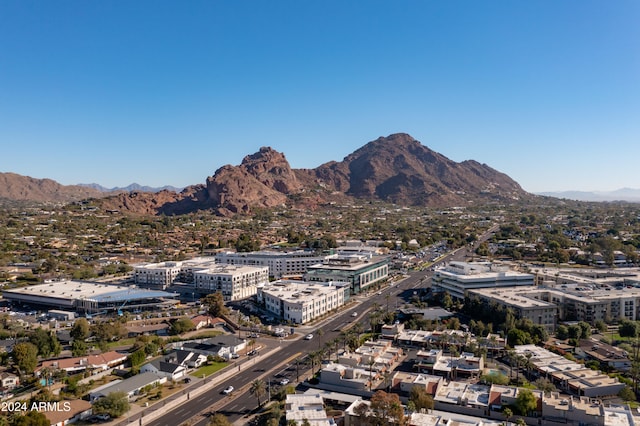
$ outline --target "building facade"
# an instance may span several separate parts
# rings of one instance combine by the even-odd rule
[[[257,300],[270,312],[281,319],[297,324],[303,324],[318,318],[344,305],[349,298],[350,292],[349,284],[342,282],[311,282],[287,280],[279,280],[258,289]]]
[[[216,255],[216,262],[223,264],[253,266],[267,266],[269,269],[269,276],[273,279],[278,279],[290,277],[302,277],[306,272],[308,267],[322,262],[325,256],[318,256],[315,252],[303,250],[289,251],[291,252],[269,251],[260,251],[243,253],[229,252],[221,252]]]
[[[265,266],[216,265],[203,270],[194,271],[194,285],[196,290],[200,293],[209,293],[218,292],[222,294],[225,301],[232,301],[244,299],[256,295],[259,287],[266,285],[269,281],[269,269]]]
[[[322,263],[310,266],[305,275],[305,280],[319,282],[338,281],[350,283],[352,294],[358,294],[363,290],[377,283],[381,283],[387,280],[389,272],[389,257],[385,256],[377,256],[370,254],[345,255],[341,254],[327,256]]]

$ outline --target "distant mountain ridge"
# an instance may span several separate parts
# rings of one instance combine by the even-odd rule
[[[202,210],[211,210],[221,215],[246,214],[257,208],[268,208],[288,204],[310,207],[340,198],[350,198],[369,200],[382,200],[403,205],[440,207],[469,205],[480,202],[509,202],[533,197],[506,175],[473,160],[457,163],[423,145],[409,135],[401,133],[379,138],[368,143],[339,162],[331,161],[313,169],[292,169],[283,154],[269,147],[262,147],[257,153],[246,156],[238,166],[226,165],[220,168],[201,185],[188,186],[179,194],[164,191],[154,194],[136,192],[119,194],[102,200],[103,208],[147,214],[179,214]]]
[[[207,210],[221,215],[248,214],[256,209],[288,205],[312,209],[324,203],[342,200],[380,200],[401,205],[439,207],[464,206],[490,202],[508,203],[534,198],[508,176],[474,160],[455,162],[423,145],[408,134],[397,133],[371,141],[339,161],[331,161],[313,169],[292,169],[284,154],[269,147],[261,147],[258,152],[245,156],[240,165],[223,165],[202,184],[188,186],[178,193],[175,187],[153,188],[133,184],[128,187],[108,189],[96,184],[64,186],[48,179],[40,180],[13,174],[1,174],[8,182],[0,186],[0,198],[31,197],[39,201],[73,201],[85,198],[94,198],[103,209],[140,214],[179,214]]]
[[[626,188],[622,188],[614,191],[573,191],[551,192],[545,192],[535,193],[538,195],[548,196],[558,198],[580,201],[591,201],[595,202],[616,201],[640,202],[640,189]]]
[[[129,192],[136,191],[157,193],[158,192],[165,190],[176,192],[180,192],[185,188],[180,188],[169,185],[158,187],[144,186],[137,183],[133,183],[125,187],[118,187],[108,188],[96,183],[92,183],[88,184],[78,184],[78,186],[86,187],[96,189],[102,192],[122,192],[120,191]]]

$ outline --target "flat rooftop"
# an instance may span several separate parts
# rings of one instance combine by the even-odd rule
[[[125,286],[77,281],[69,280],[5,290],[3,290],[3,295],[21,295],[44,298],[52,298],[80,300],[92,300],[100,303],[109,302],[115,302],[115,303],[127,301],[154,298],[175,298],[178,294],[169,292],[143,289],[132,286],[129,287]]]

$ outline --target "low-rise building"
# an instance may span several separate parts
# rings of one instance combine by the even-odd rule
[[[212,293],[217,292],[222,294],[225,301],[234,301],[244,299],[256,295],[259,287],[265,286],[268,282],[268,267],[256,266],[220,265],[215,265],[206,269],[202,269],[194,272],[194,284],[195,288],[198,293]]]
[[[340,282],[313,282],[286,280],[280,280],[258,288],[257,301],[265,307],[267,311],[284,320],[297,324],[303,324],[318,318],[344,305],[349,299],[350,289],[348,283]]]
[[[324,407],[324,401],[320,394],[311,395],[309,394],[287,394],[285,406],[287,425],[291,422],[302,425],[303,423],[312,426],[328,426],[335,425],[333,419],[328,417]]]
[[[114,392],[123,392],[127,395],[129,399],[138,394],[143,389],[148,386],[154,386],[163,384],[167,381],[166,377],[159,376],[151,372],[146,372],[131,377],[124,380],[117,380],[97,388],[93,390],[89,393],[90,401],[94,402],[98,399],[106,396]]]
[[[599,371],[589,369],[580,364],[553,353],[543,348],[533,345],[521,345],[514,348],[516,354],[527,358],[534,367],[537,374],[550,380],[561,390],[580,396],[594,397],[615,396],[626,386],[617,379],[613,378]]]

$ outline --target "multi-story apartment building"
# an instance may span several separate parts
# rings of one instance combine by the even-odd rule
[[[555,330],[558,312],[558,306],[553,303],[531,297],[528,292],[535,292],[538,288],[534,286],[527,287],[495,288],[488,288],[469,290],[467,295],[472,298],[476,297],[486,304],[495,303],[504,307],[511,309],[516,317],[530,320],[535,324],[544,326],[547,331],[552,332]]]
[[[260,251],[243,253],[229,252],[221,252],[216,255],[216,262],[224,264],[256,266],[268,266],[269,270],[269,276],[274,279],[301,277],[306,273],[308,267],[322,262],[325,256],[318,256],[314,251],[298,250],[286,252],[276,251]]]
[[[389,270],[389,257],[362,253],[348,255],[338,254],[327,256],[322,263],[310,266],[305,275],[305,280],[310,281],[326,282],[331,281],[340,281],[350,283],[352,294],[357,294],[366,288],[374,284],[383,282],[388,278]]]
[[[623,319],[634,320],[640,319],[640,289],[636,288],[597,290],[581,287],[575,287],[570,289],[530,286],[493,289],[477,289],[468,291],[469,297],[477,297],[486,303],[493,302],[505,307],[511,308],[518,317],[531,319],[534,324],[544,325],[549,331],[553,331],[557,321],[583,321],[593,324],[599,320],[609,322]]]
[[[134,280],[136,284],[142,287],[160,290],[164,290],[176,280],[181,270],[181,262],[161,262],[134,266]]]
[[[194,284],[195,288],[198,293],[209,293],[218,292],[222,293],[225,301],[233,301],[247,298],[256,295],[259,287],[266,285],[269,281],[268,274],[268,267],[264,266],[215,265],[207,269],[194,271]]]
[[[344,282],[310,282],[287,280],[279,280],[258,289],[257,298],[259,303],[263,304],[266,309],[278,317],[296,324],[304,324],[340,307],[349,299],[350,291],[349,284]]]
[[[452,261],[444,267],[436,269],[432,279],[432,287],[434,291],[447,292],[453,297],[460,299],[464,299],[466,291],[475,289],[488,288],[520,286],[529,286],[534,285],[534,275],[509,270],[504,267],[500,267],[487,263],[471,263]]]

